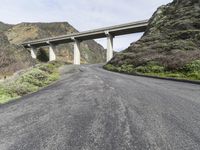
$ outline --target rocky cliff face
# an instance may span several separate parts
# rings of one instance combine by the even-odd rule
[[[21,42],[32,40],[49,37],[57,36],[65,34],[73,33],[78,31],[69,24],[65,22],[53,23],[22,23],[15,25],[11,25],[5,24],[0,22],[0,54],[1,52],[0,59],[0,72],[8,72],[5,70],[11,70],[15,71],[25,67],[26,66],[31,66],[34,61],[30,57],[30,55],[27,50],[20,46],[19,46]],[[91,40],[87,41],[81,43],[81,59],[82,63],[98,63],[105,62],[105,51],[102,46],[98,44],[95,41]],[[58,46],[56,53],[58,60],[68,62],[73,62],[73,46],[71,42],[70,44],[66,44]],[[42,53],[48,53],[48,49],[40,49],[38,55]],[[19,62],[28,62],[23,64]],[[40,55],[38,58],[42,58]]]
[[[0,36],[0,77],[3,75],[9,75],[13,73],[18,70],[29,67],[30,66],[34,64],[34,62],[31,58],[29,52],[23,48],[23,47],[12,44],[10,44],[10,43],[5,35],[1,33]]]
[[[116,55],[109,63],[110,64],[118,67],[124,65],[132,65],[134,70],[137,67],[149,65],[149,63],[158,64],[156,65],[161,66],[166,70],[171,71],[178,70],[182,68],[187,64],[192,62],[192,61],[200,59],[200,0],[174,0],[173,2],[167,5],[159,7],[155,13],[150,20],[148,28],[141,39],[135,43],[131,44],[130,47],[121,53]]]

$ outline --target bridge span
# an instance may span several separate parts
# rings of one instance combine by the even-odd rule
[[[35,40],[22,43],[22,45],[26,48],[30,48],[32,58],[36,59],[36,56],[37,48],[48,46],[49,48],[49,61],[57,60],[56,59],[56,55],[54,51],[55,50],[57,45],[62,44],[64,44],[72,42],[74,43],[74,64],[79,65],[80,63],[80,42],[87,40],[89,40],[101,38],[107,38],[107,61],[109,61],[113,56],[113,38],[116,36],[124,35],[129,34],[143,32],[146,30],[148,24],[148,20],[143,20],[141,21],[133,22],[119,25],[102,28],[83,32],[69,34],[67,35],[58,36],[54,37]]]

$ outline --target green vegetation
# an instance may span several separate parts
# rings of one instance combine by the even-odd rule
[[[133,73],[149,75],[154,76],[169,77],[176,78],[194,80],[200,80],[200,70],[199,66],[200,56],[200,14],[196,6],[199,5],[199,1],[189,0],[173,0],[173,2],[162,6],[158,8],[149,21],[148,26],[145,32],[141,38],[137,41],[131,44],[128,48],[121,52],[116,54],[108,63],[105,67],[109,70],[128,73]]]
[[[115,66],[111,64],[108,64],[103,67],[106,69],[112,71],[120,72],[124,73],[135,74],[140,74],[153,76],[164,77],[168,77],[180,79],[195,80],[200,80],[200,60],[196,60],[189,63],[187,64],[183,67],[177,70],[171,71],[169,71],[166,67],[162,66],[155,62],[150,62],[145,65],[135,67],[132,65],[126,65],[124,64],[120,66]]]
[[[15,80],[8,83],[3,84],[5,85],[0,84],[0,104],[6,103],[7,102],[11,100],[22,96],[30,93],[35,92],[44,87],[59,79],[59,76],[58,67],[62,66],[61,65],[61,63],[55,62],[50,62],[52,63],[45,64],[41,64],[26,72],[21,75],[16,79]]]

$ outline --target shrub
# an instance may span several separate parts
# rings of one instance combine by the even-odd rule
[[[14,81],[4,86],[0,86],[0,103],[2,103],[6,102],[11,99],[14,98],[25,95],[26,94],[34,92],[48,85],[59,78],[58,67],[62,65],[61,64],[56,62],[51,62],[53,63],[44,64],[37,66],[31,70],[25,73],[20,76]]]
[[[132,73],[134,72],[134,66],[132,65],[122,65],[121,68],[122,73],[123,72]]]
[[[12,97],[4,87],[0,86],[0,104],[8,101],[8,100],[12,98]]]
[[[200,71],[197,71],[187,74],[188,77],[192,79],[199,80],[200,80]]]
[[[144,66],[140,66],[135,69],[137,71],[135,72],[148,73],[160,73],[165,71],[165,67],[159,65],[155,62],[149,62],[148,64]]]
[[[195,72],[199,71],[200,73],[200,60],[196,60],[190,63],[185,65],[182,70],[186,72]]]
[[[12,95],[13,98],[14,96],[15,95],[22,96],[29,93],[36,91],[40,88],[39,87],[31,84],[32,83],[24,82],[20,84],[18,83],[14,83],[14,84],[7,87],[8,90],[9,88],[9,94]],[[13,94],[14,92],[14,95]]]
[[[147,67],[145,66],[140,66],[135,69],[137,71],[135,72],[145,73],[149,73],[149,71]]]
[[[34,69],[27,73],[23,75],[22,76],[22,77],[17,80],[16,83],[20,84],[21,83],[26,83],[26,82],[39,87],[45,86],[48,79],[49,74],[45,72],[40,70],[41,69],[35,68]]]
[[[106,69],[112,71],[117,71],[117,69],[114,65],[110,64],[108,64],[103,67]]]

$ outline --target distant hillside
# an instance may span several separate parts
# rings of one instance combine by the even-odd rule
[[[12,25],[6,24],[5,24],[2,22],[0,22],[0,33],[5,31],[12,27]]]
[[[162,74],[166,73],[172,76],[180,76],[177,72],[181,72],[181,76],[193,76],[194,74],[194,78],[200,79],[200,14],[200,4],[198,0],[174,0],[173,2],[165,6],[161,6],[155,13],[152,17],[149,22],[148,28],[141,39],[136,42],[131,44],[131,46],[121,53],[116,55],[109,63],[110,67],[116,70],[123,70],[123,72],[127,72],[152,73]],[[192,72],[189,68],[192,68],[193,65],[194,69]],[[129,66],[129,72],[125,67]]]
[[[69,24],[65,22],[47,23],[22,23],[15,25],[10,25],[0,22],[0,36],[1,40],[0,47],[1,58],[0,65],[0,69],[1,73],[6,70],[15,71],[28,66],[32,65],[35,61],[30,58],[30,55],[27,50],[20,46],[19,46],[21,42],[32,40],[49,37],[57,36],[65,34],[73,33],[78,31]],[[105,62],[105,51],[103,47],[92,40],[81,43],[81,59],[82,63],[98,63]],[[58,46],[56,53],[58,60],[68,62],[73,62],[73,45],[72,43],[66,44]],[[42,48],[38,54],[39,56],[42,53],[48,54],[48,49],[44,49]],[[21,62],[26,62],[23,64],[19,63]],[[37,57],[41,59],[41,56]],[[41,60],[45,61],[46,59]]]

